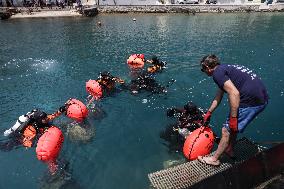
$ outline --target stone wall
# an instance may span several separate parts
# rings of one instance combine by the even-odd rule
[[[97,10],[101,13],[126,13],[130,12],[149,13],[191,13],[212,12],[216,12],[220,13],[225,12],[250,12],[271,11],[284,11],[284,4],[281,4],[269,5],[267,9],[259,9],[260,5],[258,4],[252,4],[248,5],[181,5],[162,5],[156,6],[158,5],[144,6],[99,6]]]

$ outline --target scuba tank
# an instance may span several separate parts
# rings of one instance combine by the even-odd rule
[[[37,109],[33,109],[31,112],[27,112],[25,115],[21,115],[13,126],[9,129],[4,132],[4,136],[8,136],[14,132],[18,132],[18,133],[22,132],[26,128],[28,124],[31,120],[35,113],[36,112],[41,112],[41,111]]]
[[[12,133],[18,131],[16,132],[21,132],[27,125],[30,119],[29,116],[30,112],[26,113],[28,114],[22,115],[21,115],[13,126],[9,129],[4,132],[4,136],[8,136]]]

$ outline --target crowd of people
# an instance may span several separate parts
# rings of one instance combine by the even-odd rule
[[[234,145],[236,141],[237,134],[243,133],[248,125],[258,114],[264,110],[268,103],[268,96],[266,88],[260,78],[249,69],[243,66],[237,65],[221,64],[217,55],[206,55],[200,62],[201,70],[208,76],[213,78],[214,82],[218,85],[218,89],[211,105],[205,113],[198,108],[194,103],[189,102],[181,108],[169,108],[167,111],[167,117],[177,118],[175,124],[170,126],[165,132],[161,134],[161,137],[169,141],[173,133],[177,135],[181,143],[197,128],[209,126],[211,115],[220,103],[224,95],[227,94],[230,109],[223,126],[221,139],[218,140],[218,146],[216,151],[213,156],[199,156],[198,160],[204,163],[215,166],[220,165],[220,157],[224,152],[232,158],[234,155]],[[153,93],[164,93],[166,89],[155,81],[155,74],[161,72],[166,66],[166,62],[160,61],[155,55],[149,60],[145,60],[143,54],[135,54],[129,59],[128,64],[133,73],[132,77],[129,83],[117,76],[113,76],[110,72],[101,72],[96,80],[92,80],[92,82],[87,83],[86,89],[90,93],[89,104],[111,94],[117,88],[131,91],[131,94],[136,94],[143,90]],[[42,135],[50,126],[52,120],[66,112],[69,105],[68,101],[54,113],[49,115],[43,111],[36,109],[29,112],[24,115],[20,116],[15,125],[3,132],[5,136],[17,135],[21,135],[22,142],[24,146],[29,147],[33,146],[32,140],[38,135]],[[30,137],[25,136],[26,129],[35,130],[35,134]],[[143,63],[149,63],[149,67],[145,68]]]
[[[33,7],[37,8],[39,7],[42,9],[46,7],[46,8],[51,9],[54,7],[60,8],[62,9],[66,7],[68,8],[72,8],[73,7],[73,3],[76,3],[76,7],[80,8],[82,5],[81,0],[23,0],[22,2],[22,6],[25,7]],[[12,0],[6,0],[5,2],[5,6],[8,7],[14,7],[15,5],[14,1]],[[0,0],[0,7],[4,6],[4,4],[2,0]]]

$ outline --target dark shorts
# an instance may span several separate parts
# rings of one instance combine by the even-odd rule
[[[238,131],[239,133],[243,133],[248,124],[261,112],[264,110],[267,105],[267,102],[266,104],[258,106],[242,108],[239,108],[238,113]],[[224,125],[223,125],[230,133],[229,122],[229,116],[228,116]]]

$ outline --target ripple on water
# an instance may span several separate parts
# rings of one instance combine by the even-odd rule
[[[46,72],[49,70],[53,70],[54,68],[58,63],[57,61],[52,59],[32,58],[28,58],[24,59],[13,59],[9,61],[0,67],[0,69],[2,73],[0,77],[1,82],[2,81],[11,79],[15,79],[25,77],[29,77],[34,74],[38,74],[40,72]]]

